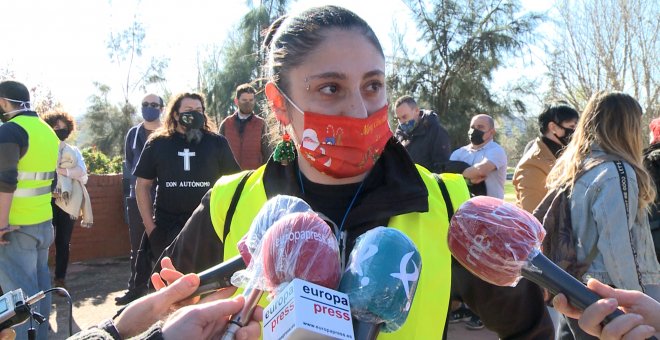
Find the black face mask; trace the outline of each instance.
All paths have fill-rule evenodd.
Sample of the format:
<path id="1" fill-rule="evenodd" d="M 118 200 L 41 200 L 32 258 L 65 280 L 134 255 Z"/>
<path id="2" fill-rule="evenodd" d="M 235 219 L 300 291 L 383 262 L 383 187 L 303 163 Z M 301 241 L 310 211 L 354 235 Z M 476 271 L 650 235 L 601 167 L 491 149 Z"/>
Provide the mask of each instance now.
<path id="1" fill-rule="evenodd" d="M 63 141 L 68 138 L 69 134 L 69 133 L 68 129 L 59 129 L 54 131 L 60 141 Z"/>
<path id="2" fill-rule="evenodd" d="M 204 115 L 200 112 L 196 111 L 189 111 L 187 112 L 183 112 L 179 114 L 179 123 L 184 127 L 189 130 L 196 129 L 201 129 L 204 125 L 205 119 Z"/>
<path id="3" fill-rule="evenodd" d="M 556 122 L 557 126 L 558 126 L 564 130 L 564 136 L 560 137 L 553 133 L 556 138 L 565 146 L 569 143 L 575 131 L 574 129 L 564 127 L 557 123 Z"/>
<path id="4" fill-rule="evenodd" d="M 485 132 L 482 131 L 477 129 L 470 129 L 468 133 L 469 137 L 470 140 L 473 145 L 480 145 L 484 143 L 483 135 L 484 137 Z"/>

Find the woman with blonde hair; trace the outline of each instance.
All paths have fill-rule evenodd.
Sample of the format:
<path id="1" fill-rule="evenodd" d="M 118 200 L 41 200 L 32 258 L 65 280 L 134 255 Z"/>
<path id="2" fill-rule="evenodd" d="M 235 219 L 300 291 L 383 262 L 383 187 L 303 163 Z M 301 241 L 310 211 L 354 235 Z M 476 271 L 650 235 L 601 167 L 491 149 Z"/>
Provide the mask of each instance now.
<path id="1" fill-rule="evenodd" d="M 660 280 L 660 267 L 654 253 L 647 214 L 647 208 L 656 195 L 654 185 L 642 162 L 642 108 L 634 98 L 622 92 L 598 92 L 590 100 L 581 116 L 571 141 L 547 177 L 548 190 L 565 187 L 570 188 L 571 219 L 578 263 L 588 258 L 593 258 L 585 274 L 580 279 L 586 283 L 589 278 L 595 278 L 604 283 L 618 288 L 642 291 L 657 299 Z M 557 337 L 561 339 L 595 339 L 579 329 L 576 320 L 562 317 Z"/>

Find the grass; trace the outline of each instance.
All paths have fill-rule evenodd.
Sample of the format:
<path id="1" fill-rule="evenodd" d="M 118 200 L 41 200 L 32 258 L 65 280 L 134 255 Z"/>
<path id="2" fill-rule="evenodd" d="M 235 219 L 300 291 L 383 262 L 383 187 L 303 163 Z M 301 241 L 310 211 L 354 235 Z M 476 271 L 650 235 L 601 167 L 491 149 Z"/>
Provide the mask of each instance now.
<path id="1" fill-rule="evenodd" d="M 516 197 L 515 190 L 510 179 L 505 182 L 504 191 L 505 192 L 504 199 L 507 203 L 508 202 L 515 204 L 516 200 Z"/>

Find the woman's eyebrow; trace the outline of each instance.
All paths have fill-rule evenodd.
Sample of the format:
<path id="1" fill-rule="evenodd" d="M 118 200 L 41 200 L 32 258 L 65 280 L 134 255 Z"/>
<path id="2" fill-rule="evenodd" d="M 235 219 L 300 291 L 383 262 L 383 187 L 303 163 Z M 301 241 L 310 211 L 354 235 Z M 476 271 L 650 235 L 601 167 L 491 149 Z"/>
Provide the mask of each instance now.
<path id="1" fill-rule="evenodd" d="M 326 72 L 318 74 L 309 76 L 309 79 L 336 79 L 343 80 L 347 78 L 346 74 L 337 72 Z"/>
<path id="2" fill-rule="evenodd" d="M 309 76 L 308 79 L 332 79 L 343 80 L 347 79 L 347 75 L 345 73 L 335 72 L 325 72 Z M 367 72 L 363 76 L 363 78 L 368 78 L 376 76 L 383 76 L 386 74 L 382 70 L 378 69 Z"/>
<path id="3" fill-rule="evenodd" d="M 366 73 L 363 77 L 364 78 L 368 78 L 376 76 L 385 76 L 385 74 L 382 70 L 378 69 L 377 70 L 373 70 Z"/>

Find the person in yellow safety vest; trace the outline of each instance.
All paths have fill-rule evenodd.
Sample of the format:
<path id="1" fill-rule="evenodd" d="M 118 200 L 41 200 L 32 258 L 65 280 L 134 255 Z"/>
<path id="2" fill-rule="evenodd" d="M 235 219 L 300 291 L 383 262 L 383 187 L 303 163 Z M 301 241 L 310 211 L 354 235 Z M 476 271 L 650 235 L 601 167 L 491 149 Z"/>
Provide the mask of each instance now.
<path id="1" fill-rule="evenodd" d="M 5 293 L 20 288 L 28 296 L 50 288 L 50 276 L 48 268 L 48 249 L 53 240 L 51 189 L 57 163 L 59 140 L 54 131 L 30 107 L 30 97 L 28 89 L 21 83 L 14 81 L 2 81 L 0 85 L 0 114 L 4 123 L 0 128 L 0 287 Z M 51 305 L 49 294 L 40 301 L 36 311 L 48 318 Z M 48 339 L 48 323 L 44 322 L 37 329 L 37 339 Z M 30 323 L 25 323 L 15 329 L 19 338 L 25 337 Z"/>
<path id="2" fill-rule="evenodd" d="M 438 176 L 414 164 L 402 145 L 394 138 L 388 124 L 385 58 L 380 44 L 373 31 L 363 19 L 342 7 L 322 6 L 276 20 L 266 37 L 268 82 L 264 88 L 269 106 L 285 133 L 267 164 L 252 172 L 223 176 L 206 195 L 177 238 L 163 253 L 171 258 L 175 269 L 180 272 L 200 272 L 238 253 L 235 245 L 247 231 L 252 220 L 266 200 L 280 193 L 303 199 L 333 223 L 343 248 L 341 260 L 345 263 L 357 237 L 369 230 L 381 225 L 399 229 L 414 241 L 422 256 L 423 267 L 407 322 L 396 332 L 379 334 L 380 339 L 438 339 L 443 337 L 452 281 L 452 260 L 447 243 L 449 216 L 470 196 L 462 175 L 443 174 Z M 468 293 L 464 299 L 477 312 L 483 311 L 484 324 L 496 330 L 502 339 L 552 338 L 555 330 L 544 306 L 540 289 L 531 283 L 515 289 L 490 286 L 471 275 L 461 275 L 463 286 L 481 289 L 491 294 L 473 300 Z"/>

